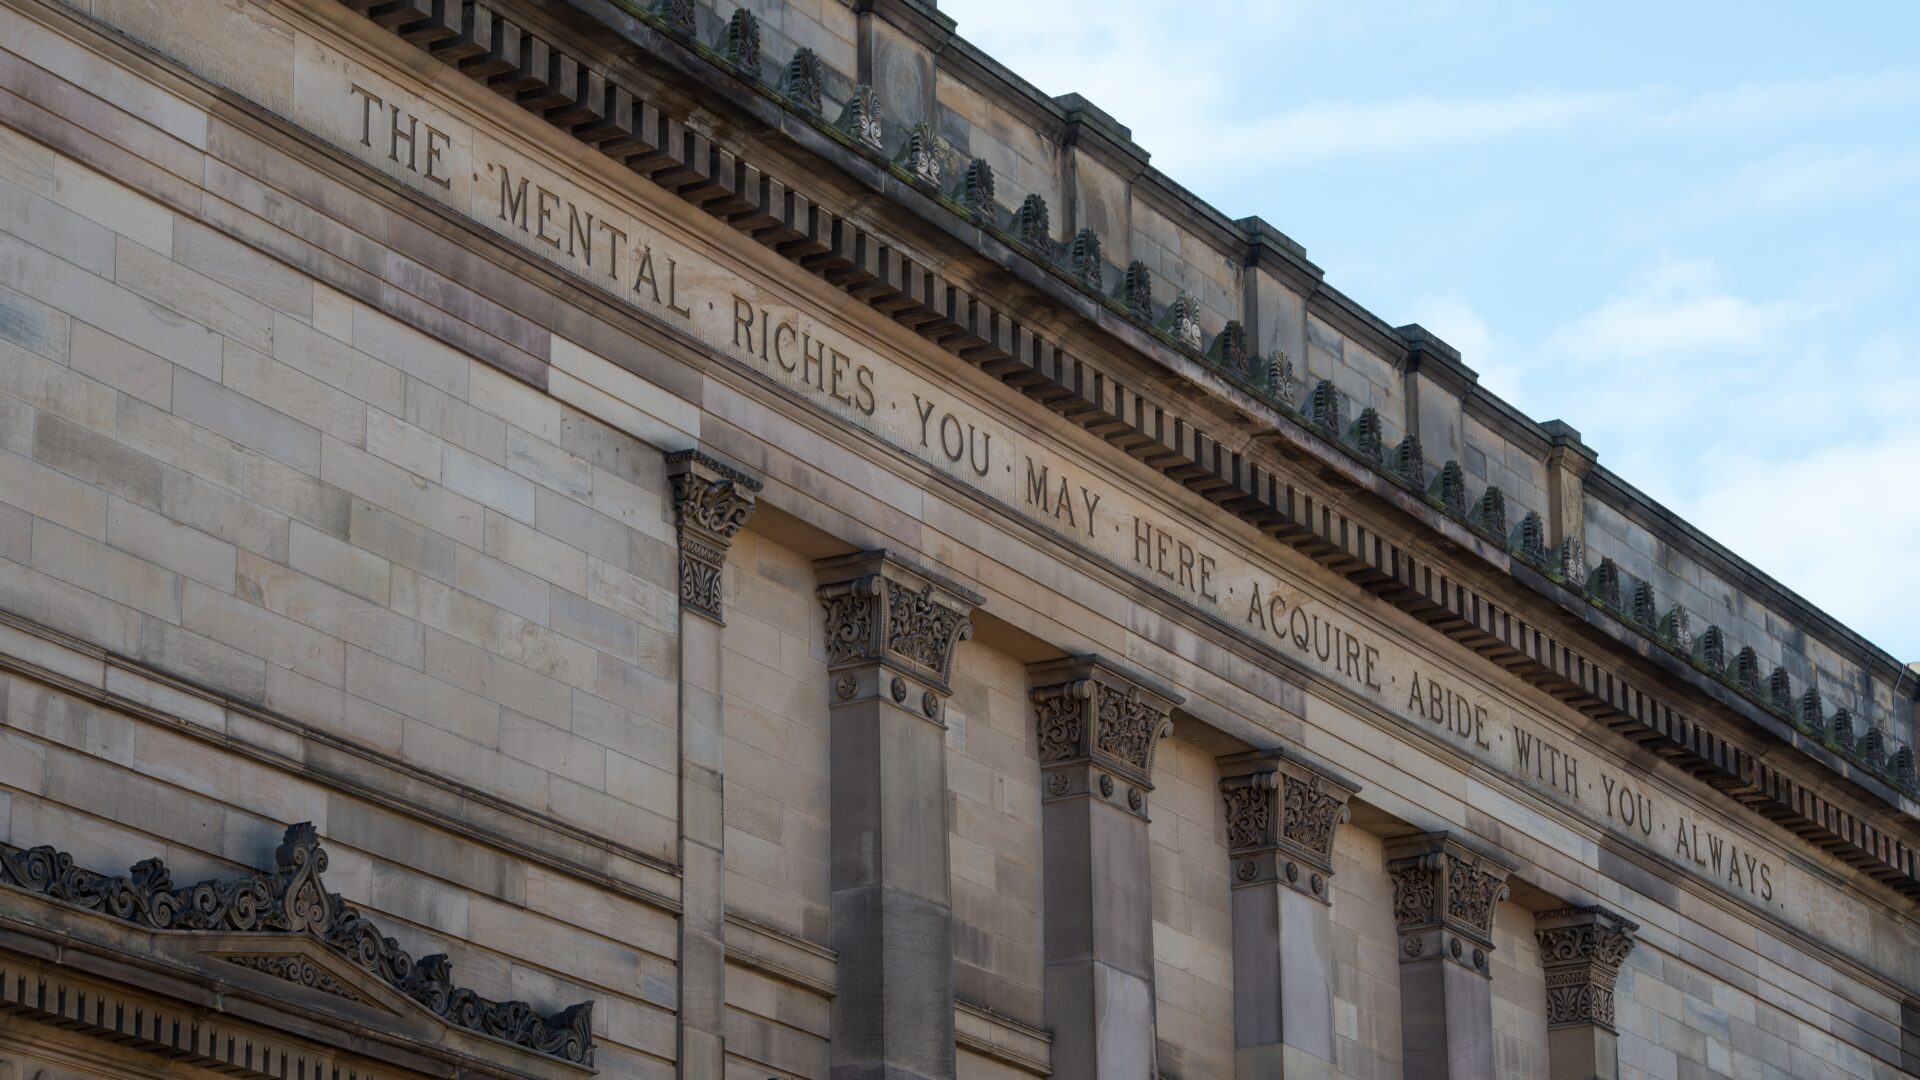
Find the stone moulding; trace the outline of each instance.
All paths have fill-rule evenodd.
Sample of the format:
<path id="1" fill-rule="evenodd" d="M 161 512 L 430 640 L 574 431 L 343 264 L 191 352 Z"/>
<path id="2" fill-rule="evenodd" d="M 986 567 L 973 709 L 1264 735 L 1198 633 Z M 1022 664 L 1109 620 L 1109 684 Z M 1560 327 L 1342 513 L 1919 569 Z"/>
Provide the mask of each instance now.
<path id="1" fill-rule="evenodd" d="M 1651 679 L 1627 675 L 1457 580 L 1456 573 L 1379 535 L 1339 506 L 1237 451 L 1238 437 L 1222 442 L 1124 381 L 1066 352 L 1010 315 L 937 274 L 889 276 L 866 284 L 862 298 L 875 305 L 911 295 L 917 301 L 896 311 L 926 337 L 1214 500 L 1276 539 L 1302 549 L 1459 642 L 1633 740 L 1659 752 L 1712 787 L 1736 792 L 1747 805 L 1907 896 L 1920 896 L 1920 860 L 1905 841 L 1871 822 L 1873 814 L 1830 800 L 1798 777 L 1761 762 L 1761 756 L 1647 691 Z M 696 172 L 706 183 L 673 182 L 672 189 L 816 274 L 833 275 L 884 245 L 876 236 L 732 154 L 691 154 L 709 146 L 632 90 L 607 82 L 611 93 L 626 96 L 634 124 L 569 131 L 646 177 L 681 177 Z M 508 78 L 528 33 L 496 18 L 484 42 L 438 33 L 439 6 L 380 20 L 388 30 L 457 64 L 461 72 L 487 85 Z M 1836 743 L 1803 759 L 1807 767 L 1860 784 L 1865 797 L 1899 808 L 1902 804 L 1881 785 L 1898 781 L 1861 761 L 1856 748 Z M 1584 594 L 1579 583 L 1553 581 L 1512 560 L 1521 584 L 1558 603 L 1557 587 Z M 1635 635 L 1644 632 L 1619 613 L 1601 612 Z M 1465 517 L 1463 491 L 1458 505 L 1444 505 L 1450 517 Z M 342 0 L 365 13 L 370 0 Z M 1501 556 L 1479 554 L 1497 567 L 1508 565 Z M 1781 720 L 1779 737 L 1792 739 L 1792 728 Z M 664 38 L 658 48 L 685 47 Z M 1773 717 L 1757 699 L 1751 707 Z"/>
<path id="2" fill-rule="evenodd" d="M 311 823 L 290 826 L 275 854 L 275 871 L 176 887 L 160 858 L 142 860 L 123 876 L 109 876 L 77 867 L 71 855 L 47 846 L 24 849 L 0 842 L 0 883 L 150 930 L 275 935 L 308 935 L 371 976 L 376 977 L 451 1024 L 510 1042 L 526 1049 L 590 1067 L 594 1059 L 591 1000 L 543 1017 L 524 1001 L 495 1002 L 451 982 L 451 964 L 443 954 L 414 958 L 357 910 L 326 890 L 321 878 L 329 859 Z M 296 958 L 243 958 L 236 963 L 326 991 L 318 971 L 311 978 Z M 336 997 L 352 993 L 336 986 Z"/>

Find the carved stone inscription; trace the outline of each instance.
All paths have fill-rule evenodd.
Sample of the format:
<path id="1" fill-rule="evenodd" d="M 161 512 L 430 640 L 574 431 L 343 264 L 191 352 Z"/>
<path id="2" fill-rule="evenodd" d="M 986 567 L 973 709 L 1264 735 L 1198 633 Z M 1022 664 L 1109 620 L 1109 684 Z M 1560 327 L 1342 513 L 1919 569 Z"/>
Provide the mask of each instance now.
<path id="1" fill-rule="evenodd" d="M 1169 516 L 1162 503 L 1128 485 L 1101 481 L 1103 469 L 1078 456 L 1070 440 L 1024 438 L 953 386 L 888 357 L 896 346 L 851 322 L 831 326 L 745 271 L 702 253 L 707 242 L 673 224 L 670 216 L 589 188 L 591 171 L 566 175 L 310 41 L 299 63 L 296 118 L 361 159 L 679 331 L 684 332 L 1108 563 L 1264 642 L 1351 691 L 1670 861 L 1758 902 L 1774 902 L 1779 894 L 1779 864 L 1635 776 L 1569 749 L 1548 725 L 1451 671 L 1440 670 L 1310 593 L 1283 554 L 1273 558 L 1207 540 Z M 411 123 L 419 143 L 415 154 L 403 138 Z"/>

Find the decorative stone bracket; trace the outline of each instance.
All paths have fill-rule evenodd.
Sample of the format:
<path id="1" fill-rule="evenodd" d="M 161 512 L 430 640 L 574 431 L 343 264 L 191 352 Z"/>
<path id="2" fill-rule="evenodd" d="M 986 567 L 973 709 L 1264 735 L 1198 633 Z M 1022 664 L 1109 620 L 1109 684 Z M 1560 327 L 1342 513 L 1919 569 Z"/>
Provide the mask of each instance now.
<path id="1" fill-rule="evenodd" d="M 1606 908 L 1594 905 L 1537 913 L 1535 931 L 1546 979 L 1548 1028 L 1591 1025 L 1615 1033 L 1615 987 L 1620 967 L 1636 943 L 1638 924 Z"/>
<path id="2" fill-rule="evenodd" d="M 817 593 L 826 611 L 827 657 L 836 704 L 883 694 L 899 706 L 917 708 L 927 719 L 938 722 L 942 702 L 949 693 L 953 657 L 959 643 L 972 637 L 971 609 L 984 599 L 977 594 L 926 569 L 915 567 L 883 549 L 816 562 L 822 585 Z M 910 704 L 911 682 L 922 684 L 917 702 Z"/>
<path id="3" fill-rule="evenodd" d="M 357 910 L 326 890 L 320 878 L 329 861 L 310 822 L 289 826 L 277 851 L 274 872 L 176 887 L 165 864 L 157 858 L 140 861 L 124 876 L 109 876 L 79 868 L 71 855 L 46 846 L 24 849 L 0 843 L 0 883 L 149 930 L 195 932 L 232 938 L 261 934 L 262 954 L 228 961 L 354 1003 L 361 999 L 352 989 L 305 958 L 265 947 L 296 934 L 323 944 L 329 954 L 400 993 L 452 1025 L 498 1038 L 535 1052 L 590 1067 L 593 1063 L 592 1002 L 582 1002 L 544 1018 L 523 1001 L 495 1002 L 451 982 L 451 965 L 444 954 L 413 958 Z"/>
<path id="4" fill-rule="evenodd" d="M 1134 814 L 1146 815 L 1146 793 L 1152 790 L 1152 765 L 1159 740 L 1173 732 L 1169 713 L 1182 699 L 1096 657 L 1084 656 L 1031 666 L 1040 763 L 1045 774 L 1046 798 L 1061 798 L 1094 794 L 1109 801 L 1116 798 L 1117 782 L 1126 784 L 1126 805 Z"/>
<path id="5" fill-rule="evenodd" d="M 725 559 L 732 540 L 752 513 L 762 482 L 691 448 L 666 454 L 667 473 L 671 485 L 680 550 L 680 601 L 684 608 L 722 623 L 722 584 Z"/>
<path id="6" fill-rule="evenodd" d="M 1274 749 L 1221 758 L 1222 779 L 1218 785 L 1223 798 L 1235 889 L 1276 881 L 1324 902 L 1330 902 L 1329 881 L 1333 868 L 1332 855 L 1335 829 L 1350 818 L 1349 801 L 1359 786 Z"/>
<path id="7" fill-rule="evenodd" d="M 1394 883 L 1394 912 L 1400 943 L 1400 962 L 1410 963 L 1441 955 L 1489 978 L 1494 911 L 1498 903 L 1509 896 L 1508 879 L 1513 870 L 1465 846 L 1446 833 L 1430 833 L 1390 842 L 1387 846 L 1388 869 Z"/>

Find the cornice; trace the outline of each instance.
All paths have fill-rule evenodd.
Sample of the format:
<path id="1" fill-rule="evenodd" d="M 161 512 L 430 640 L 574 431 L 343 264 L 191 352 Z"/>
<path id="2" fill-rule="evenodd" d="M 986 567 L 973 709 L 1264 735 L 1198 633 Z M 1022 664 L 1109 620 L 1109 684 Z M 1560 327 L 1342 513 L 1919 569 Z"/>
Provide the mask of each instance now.
<path id="1" fill-rule="evenodd" d="M 1301 550 L 1499 664 L 1639 742 L 1654 744 L 1711 785 L 1741 792 L 1760 811 L 1822 834 L 1818 842 L 1913 895 L 1920 895 L 1913 850 L 1859 816 L 1807 801 L 1805 783 L 1760 761 L 1767 755 L 1730 741 L 1652 691 L 1644 673 L 1632 673 L 1645 645 L 1629 650 L 1624 668 L 1599 658 L 1490 596 L 1460 583 L 1457 572 L 1381 535 L 1346 510 L 1239 450 L 1244 435 L 1220 437 L 1089 358 L 1074 356 L 995 305 L 907 258 L 876 262 L 885 240 L 823 210 L 802 221 L 783 214 L 785 183 L 690 137 L 683 147 L 667 147 L 674 192 L 802 264 L 839 282 L 855 281 L 865 298 L 955 355 L 1010 384 L 1278 539 Z M 1287 410 L 1246 398 L 1245 419 L 1273 430 L 1287 456 L 1333 466 L 1356 492 L 1372 495 L 1431 535 L 1468 540 L 1447 548 L 1522 586 L 1522 603 L 1564 613 L 1595 608 L 1582 583 L 1567 583 L 1515 556 L 1504 536 L 1473 537 L 1474 530 L 1440 512 L 1430 498 L 1345 446 L 1341 432 L 1319 432 Z M 922 191 L 888 162 L 843 138 L 822 140 L 818 122 L 800 126 L 849 175 L 875 176 L 879 190 L 922 218 L 939 199 Z M 1004 245 L 997 253 L 1024 280 L 1076 308 L 1111 317 L 1052 266 Z M 1834 776 L 1903 816 L 1913 805 L 1885 785 L 1851 768 Z M 1165 347 L 1144 355 L 1143 371 L 1189 366 L 1188 350 Z M 1736 695 L 1728 706 L 1766 732 L 1781 730 L 1756 702 Z M 1352 320 L 1389 343 L 1401 338 L 1352 304 Z M 1714 703 L 1727 695 L 1697 673 L 1679 673 Z M 951 234 L 966 212 L 946 203 L 943 227 Z M 1803 755 L 1802 766 L 1831 767 L 1818 755 Z M 659 182 L 663 169 L 641 171 Z M 392 28 L 407 37 L 411 24 Z"/>

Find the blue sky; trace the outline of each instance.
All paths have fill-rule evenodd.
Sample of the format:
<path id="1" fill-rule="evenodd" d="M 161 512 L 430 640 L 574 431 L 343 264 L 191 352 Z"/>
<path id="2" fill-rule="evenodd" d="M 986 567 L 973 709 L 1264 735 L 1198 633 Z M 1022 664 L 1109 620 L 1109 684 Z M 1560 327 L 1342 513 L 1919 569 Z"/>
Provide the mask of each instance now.
<path id="1" fill-rule="evenodd" d="M 965 36 L 1052 95 L 1077 91 L 1127 125 L 1158 167 L 1232 217 L 1258 214 L 1303 244 L 1331 283 L 1393 325 L 1419 321 L 1460 349 L 1484 384 L 1536 418 L 1575 425 L 1609 468 L 1903 660 L 1920 660 L 1920 254 L 1920 3 L 1607 4 L 1266 2 L 1110 0 L 941 0 Z"/>

